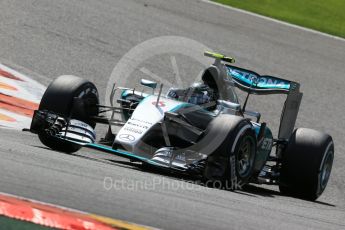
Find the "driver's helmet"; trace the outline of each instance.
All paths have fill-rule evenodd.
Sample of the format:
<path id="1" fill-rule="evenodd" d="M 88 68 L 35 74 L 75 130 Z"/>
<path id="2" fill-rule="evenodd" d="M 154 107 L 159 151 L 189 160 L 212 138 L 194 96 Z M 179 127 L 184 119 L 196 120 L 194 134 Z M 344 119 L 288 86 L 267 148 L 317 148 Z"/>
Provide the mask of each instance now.
<path id="1" fill-rule="evenodd" d="M 189 88 L 185 89 L 170 89 L 168 93 L 168 97 L 194 104 L 198 105 L 207 103 L 213 100 L 214 100 L 214 93 L 212 89 L 204 83 L 198 83 L 193 83 Z"/>
<path id="2" fill-rule="evenodd" d="M 211 101 L 211 96 L 209 91 L 210 89 L 208 86 L 202 83 L 194 83 L 190 88 L 189 86 L 189 91 L 187 97 L 187 98 L 188 103 L 197 104 L 195 105 L 203 104 L 207 103 Z"/>

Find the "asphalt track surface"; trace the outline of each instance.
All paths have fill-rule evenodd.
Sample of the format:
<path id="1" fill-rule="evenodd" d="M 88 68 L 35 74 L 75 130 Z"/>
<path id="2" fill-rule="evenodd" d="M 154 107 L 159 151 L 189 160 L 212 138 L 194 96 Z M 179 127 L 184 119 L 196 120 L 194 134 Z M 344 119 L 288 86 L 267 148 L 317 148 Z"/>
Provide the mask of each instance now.
<path id="1" fill-rule="evenodd" d="M 275 187 L 256 186 L 246 191 L 232 192 L 207 188 L 196 185 L 191 187 L 177 178 L 145 172 L 119 158 L 85 149 L 71 155 L 55 152 L 45 148 L 34 135 L 13 130 L 0 129 L 0 191 L 137 223 L 165 229 L 309 229 L 345 229 L 345 155 L 344 120 L 345 99 L 344 87 L 345 41 L 334 39 L 260 18 L 194 0 L 157 1 L 73 0 L 50 1 L 36 0 L 1 0 L 0 5 L 0 61 L 25 73 L 46 85 L 55 77 L 66 73 L 81 76 L 94 81 L 102 94 L 114 66 L 122 56 L 134 46 L 148 39 L 165 35 L 175 35 L 191 38 L 219 51 L 235 56 L 239 66 L 255 69 L 257 72 L 280 76 L 301 82 L 304 95 L 297 123 L 297 127 L 310 127 L 330 133 L 334 138 L 336 154 L 333 170 L 327 189 L 317 202 L 312 202 L 281 196 Z M 278 124 L 281 99 L 270 96 L 253 99 L 250 106 L 265 111 L 262 118 L 274 126 Z M 127 185 L 144 181 L 149 184 L 162 179 L 166 182 L 155 185 L 154 189 L 106 189 L 103 184 L 105 176 L 117 180 L 124 180 Z M 149 65 L 153 72 L 159 72 L 163 65 L 159 62 Z M 177 184 L 181 189 L 168 188 L 167 184 Z"/>

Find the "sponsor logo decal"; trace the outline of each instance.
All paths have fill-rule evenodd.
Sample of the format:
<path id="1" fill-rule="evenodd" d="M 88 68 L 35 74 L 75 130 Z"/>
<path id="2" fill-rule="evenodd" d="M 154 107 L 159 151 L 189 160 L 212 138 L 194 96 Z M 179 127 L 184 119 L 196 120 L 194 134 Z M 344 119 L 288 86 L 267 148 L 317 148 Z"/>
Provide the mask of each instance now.
<path id="1" fill-rule="evenodd" d="M 124 131 L 125 130 L 132 133 L 141 134 L 143 133 L 143 131 L 132 127 L 124 127 Z"/>
<path id="2" fill-rule="evenodd" d="M 264 138 L 262 142 L 261 149 L 264 150 L 270 151 L 272 147 L 273 143 L 273 140 L 270 138 Z"/>
<path id="3" fill-rule="evenodd" d="M 255 74 L 248 72 L 242 71 L 228 67 L 227 70 L 228 75 L 249 85 L 252 85 L 261 88 L 273 88 L 284 89 L 288 89 L 290 88 L 290 84 L 288 82 L 278 79 L 271 77 L 267 77 L 259 76 Z"/>
<path id="4" fill-rule="evenodd" d="M 120 139 L 126 141 L 131 142 L 135 141 L 135 137 L 133 135 L 127 134 L 121 134 L 119 137 Z"/>
<path id="5" fill-rule="evenodd" d="M 136 118 L 132 118 L 134 117 L 130 118 L 130 120 L 135 121 L 139 121 L 137 122 L 144 123 L 149 125 L 153 125 L 153 123 L 148 121 L 143 120 Z"/>
<path id="6" fill-rule="evenodd" d="M 130 121 L 128 121 L 127 124 L 133 126 L 140 128 L 147 129 L 149 128 L 149 126 L 136 123 L 134 123 Z"/>

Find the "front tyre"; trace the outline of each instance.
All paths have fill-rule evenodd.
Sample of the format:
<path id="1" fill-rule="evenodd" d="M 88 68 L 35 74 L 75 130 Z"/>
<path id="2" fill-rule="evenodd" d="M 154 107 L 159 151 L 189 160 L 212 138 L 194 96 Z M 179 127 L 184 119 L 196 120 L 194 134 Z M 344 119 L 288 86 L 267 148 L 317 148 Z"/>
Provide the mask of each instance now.
<path id="1" fill-rule="evenodd" d="M 44 110 L 55 113 L 63 117 L 76 119 L 84 122 L 94 128 L 96 124 L 92 119 L 92 116 L 98 116 L 98 111 L 97 104 L 99 103 L 98 92 L 94 84 L 84 79 L 70 75 L 64 75 L 55 79 L 47 88 L 42 98 L 39 106 L 39 110 Z M 71 153 L 79 150 L 81 146 L 76 144 L 64 141 L 53 137 L 45 132 L 38 133 L 38 135 L 41 142 L 48 147 L 55 150 L 68 153 Z M 78 103 L 74 102 L 78 101 Z"/>
<path id="2" fill-rule="evenodd" d="M 295 130 L 290 139 L 286 149 L 283 154 L 280 184 L 279 188 L 282 193 L 309 200 L 315 200 L 322 194 L 325 189 L 330 176 L 334 157 L 334 144 L 331 136 L 329 135 L 315 130 L 303 128 L 300 128 Z"/>
<path id="3" fill-rule="evenodd" d="M 219 135 L 225 137 L 217 149 L 208 159 L 205 171 L 205 177 L 208 179 L 218 180 L 218 178 L 221 180 L 224 188 L 232 190 L 237 189 L 241 189 L 243 185 L 247 184 L 253 173 L 257 147 L 257 143 L 256 136 L 249 121 L 240 117 L 231 115 L 222 117 L 221 119 L 217 118 L 210 123 L 209 128 L 212 130 L 216 130 L 214 136 Z M 223 127 L 228 125 L 231 126 L 226 132 L 219 132 L 223 131 Z"/>

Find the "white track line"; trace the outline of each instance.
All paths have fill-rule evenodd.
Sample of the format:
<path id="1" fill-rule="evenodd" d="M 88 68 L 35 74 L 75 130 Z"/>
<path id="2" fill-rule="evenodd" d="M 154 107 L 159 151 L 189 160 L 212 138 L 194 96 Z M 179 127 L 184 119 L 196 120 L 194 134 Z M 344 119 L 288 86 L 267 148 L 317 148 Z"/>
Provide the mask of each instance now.
<path id="1" fill-rule="evenodd" d="M 337 40 L 345 42 L 345 39 L 337 36 L 332 35 L 325 33 L 312 29 L 289 23 L 265 16 L 255 13 L 247 11 L 233 7 L 219 3 L 211 1 L 212 0 L 199 0 L 199 1 L 213 5 L 220 7 L 221 7 L 234 11 L 257 17 L 270 21 L 287 26 L 298 29 L 306 31 L 323 36 Z"/>

